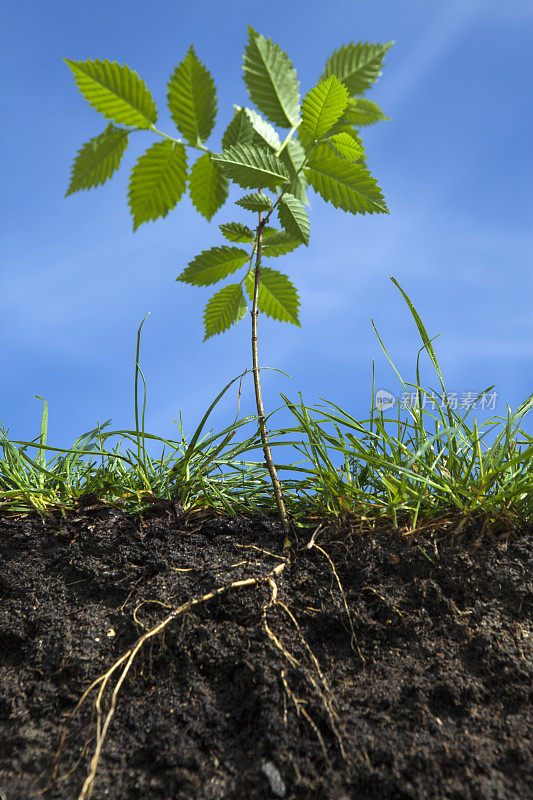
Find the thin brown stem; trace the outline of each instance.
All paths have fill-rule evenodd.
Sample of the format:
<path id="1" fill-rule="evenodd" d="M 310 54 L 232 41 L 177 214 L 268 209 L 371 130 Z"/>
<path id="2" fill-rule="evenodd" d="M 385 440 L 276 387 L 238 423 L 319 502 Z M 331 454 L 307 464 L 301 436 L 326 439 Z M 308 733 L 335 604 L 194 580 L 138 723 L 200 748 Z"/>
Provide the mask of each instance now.
<path id="1" fill-rule="evenodd" d="M 252 357 L 254 382 L 257 410 L 264 455 L 271 479 L 279 515 L 284 532 L 288 534 L 290 530 L 278 475 L 273 461 L 268 438 L 262 397 L 258 356 L 258 338 L 257 334 L 258 300 L 261 266 L 263 229 L 267 219 L 263 220 L 261 211 L 259 214 L 259 224 L 257 230 L 257 243 L 255 267 L 255 277 L 253 301 L 251 315 L 252 319 Z"/>

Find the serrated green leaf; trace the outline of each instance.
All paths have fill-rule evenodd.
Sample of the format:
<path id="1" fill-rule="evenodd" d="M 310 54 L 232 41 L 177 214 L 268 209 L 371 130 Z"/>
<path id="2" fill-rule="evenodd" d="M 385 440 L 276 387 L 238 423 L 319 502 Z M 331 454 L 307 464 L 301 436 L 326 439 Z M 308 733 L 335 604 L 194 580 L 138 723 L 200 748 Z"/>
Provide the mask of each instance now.
<path id="1" fill-rule="evenodd" d="M 310 226 L 309 220 L 303 203 L 297 199 L 292 194 L 284 194 L 278 206 L 278 215 L 280 222 L 287 233 L 298 239 L 307 246 L 309 242 Z"/>
<path id="2" fill-rule="evenodd" d="M 324 158 L 330 156 L 334 154 L 337 155 L 332 145 L 331 140 L 325 140 L 327 141 L 322 141 L 316 145 L 311 152 L 306 165 L 306 168 L 312 166 L 315 161 L 320 161 Z"/>
<path id="3" fill-rule="evenodd" d="M 194 258 L 176 280 L 198 286 L 206 286 L 218 282 L 245 265 L 250 258 L 250 254 L 243 249 L 223 245 L 205 250 Z"/>
<path id="4" fill-rule="evenodd" d="M 298 318 L 299 302 L 298 294 L 293 284 L 286 275 L 270 268 L 262 268 L 260 278 L 258 294 L 258 307 L 261 312 L 277 320 L 291 323 L 300 326 Z M 253 300 L 255 276 L 251 271 L 246 277 L 246 286 L 249 297 Z"/>
<path id="5" fill-rule="evenodd" d="M 221 154 L 212 156 L 213 160 L 218 163 L 226 174 L 239 185 L 244 188 L 269 188 L 287 182 L 288 174 L 284 164 L 270 152 L 265 149 L 250 145 L 236 145 L 224 150 Z"/>
<path id="6" fill-rule="evenodd" d="M 239 222 L 232 222 L 219 225 L 219 228 L 227 240 L 237 243 L 250 243 L 254 242 L 255 234 L 253 230 L 247 226 Z"/>
<path id="7" fill-rule="evenodd" d="M 350 127 L 338 125 L 332 129 L 332 136 L 327 139 L 325 143 L 329 149 L 327 155 L 338 157 L 339 153 L 339 149 L 335 147 L 334 140 L 338 135 L 343 134 L 341 141 L 341 148 L 343 141 L 347 150 L 354 153 L 356 148 L 359 154 L 355 160 L 361 165 L 365 166 L 366 153 L 361 139 L 356 131 Z M 309 165 L 312 166 L 312 162 L 318 158 L 322 158 L 326 152 L 321 150 L 322 142 L 309 159 Z M 349 137 L 350 143 L 346 137 Z"/>
<path id="8" fill-rule="evenodd" d="M 315 144 L 310 151 L 306 166 L 312 166 L 315 161 L 319 161 L 328 156 L 334 156 L 338 157 L 339 153 L 335 148 L 333 142 L 333 137 L 343 132 L 352 139 L 355 145 L 361 149 L 362 155 L 359 160 L 364 162 L 365 154 L 363 144 L 357 132 L 350 125 L 344 124 L 344 114 L 342 119 L 331 128 L 328 137 Z M 305 137 L 308 142 L 310 141 Z"/>
<path id="9" fill-rule="evenodd" d="M 342 119 L 332 128 L 331 132 L 331 136 L 333 136 L 342 133 L 346 133 L 354 142 L 357 145 L 361 148 L 364 154 L 364 147 L 363 142 L 358 133 L 356 129 L 355 131 L 349 124 L 344 124 Z"/>
<path id="10" fill-rule="evenodd" d="M 262 211 L 268 211 L 272 205 L 272 200 L 267 196 L 261 193 L 257 192 L 258 193 L 248 194 L 236 201 L 236 204 L 248 210 L 257 212 Z"/>
<path id="11" fill-rule="evenodd" d="M 341 117 L 348 103 L 349 95 L 348 91 L 335 75 L 331 75 L 326 81 L 320 83 L 308 92 L 302 103 L 302 121 L 300 127 L 311 140 L 321 139 Z"/>
<path id="12" fill-rule="evenodd" d="M 204 153 L 196 162 L 191 169 L 189 187 L 190 197 L 197 210 L 209 221 L 219 208 L 223 205 L 227 198 L 229 181 L 218 165 L 211 160 L 210 154 Z"/>
<path id="13" fill-rule="evenodd" d="M 314 141 L 308 134 L 304 128 L 300 125 L 297 131 L 297 139 L 292 141 L 296 141 L 303 147 L 304 153 L 308 153 L 315 145 Z"/>
<path id="14" fill-rule="evenodd" d="M 358 161 L 364 158 L 365 154 L 363 149 L 347 132 L 342 132 L 331 136 L 331 142 L 336 151 L 344 158 L 350 161 Z"/>
<path id="15" fill-rule="evenodd" d="M 126 65 L 120 65 L 116 62 L 92 60 L 82 62 L 64 59 L 74 75 L 75 81 L 80 91 L 93 108 L 114 122 L 140 128 L 150 128 L 157 120 L 157 110 L 151 94 L 142 79 Z"/>
<path id="16" fill-rule="evenodd" d="M 247 307 L 240 284 L 230 284 L 217 292 L 207 303 L 204 313 L 204 326 L 205 332 L 204 341 L 214 335 L 221 333 L 231 327 L 231 325 L 241 320 L 247 311 Z"/>
<path id="17" fill-rule="evenodd" d="M 139 158 L 131 173 L 128 192 L 128 198 L 130 209 L 134 219 L 134 231 L 144 222 L 166 216 L 168 212 L 175 207 L 185 190 L 187 174 L 186 155 L 184 145 L 166 140 L 154 144 Z"/>
<path id="18" fill-rule="evenodd" d="M 344 114 L 346 122 L 357 127 L 361 127 L 370 125 L 382 120 L 389 120 L 390 118 L 385 115 L 378 105 L 374 102 L 365 98 L 355 98 L 351 97 Z"/>
<path id="19" fill-rule="evenodd" d="M 268 228 L 263 229 L 262 255 L 266 257 L 278 257 L 293 251 L 302 244 L 302 241 L 283 230 Z"/>
<path id="20" fill-rule="evenodd" d="M 176 68 L 168 84 L 167 99 L 170 112 L 173 120 L 180 132 L 192 146 L 207 140 L 215 124 L 217 105 L 215 85 L 210 73 L 197 57 L 192 45 L 184 58 Z"/>
<path id="21" fill-rule="evenodd" d="M 252 144 L 256 136 L 254 128 L 250 119 L 243 108 L 239 108 L 235 113 L 233 119 L 229 124 L 222 138 L 222 148 L 226 149 L 231 146 L 239 144 Z"/>
<path id="22" fill-rule="evenodd" d="M 255 136 L 253 143 L 263 147 L 267 144 L 267 147 L 275 151 L 281 146 L 281 141 L 276 130 L 253 109 L 244 107 L 243 110 L 250 121 L 255 132 Z M 238 112 L 242 107 L 234 105 L 234 107 Z"/>
<path id="23" fill-rule="evenodd" d="M 285 236 L 285 232 L 277 228 L 269 226 L 265 226 L 263 229 L 263 240 L 264 240 L 273 236 L 278 236 L 278 234 Z"/>
<path id="24" fill-rule="evenodd" d="M 244 55 L 243 69 L 245 83 L 252 101 L 263 114 L 273 123 L 285 128 L 290 128 L 299 122 L 299 84 L 296 73 L 288 56 L 277 44 L 257 33 L 252 27 L 248 25 L 249 39 Z"/>
<path id="25" fill-rule="evenodd" d="M 340 81 L 346 85 L 350 95 L 359 95 L 364 93 L 377 79 L 381 73 L 384 57 L 394 42 L 384 44 L 352 43 L 342 47 L 334 52 L 327 60 L 325 69 L 320 80 L 324 80 L 334 74 Z"/>
<path id="26" fill-rule="evenodd" d="M 118 168 L 122 157 L 127 147 L 129 132 L 123 128 L 117 128 L 111 122 L 102 134 L 89 140 L 79 151 L 72 167 L 70 183 L 65 197 L 79 190 L 92 188 L 102 184 L 111 177 Z"/>
<path id="27" fill-rule="evenodd" d="M 327 202 L 331 202 L 336 207 L 353 214 L 360 213 L 389 213 L 382 194 L 375 180 L 366 168 L 333 155 L 312 162 L 311 166 L 305 168 L 308 180 L 311 185 Z"/>
<path id="28" fill-rule="evenodd" d="M 304 171 L 300 168 L 305 159 L 306 152 L 300 141 L 294 139 L 290 139 L 279 156 L 289 171 L 290 181 L 287 191 L 305 204 L 309 205 L 306 195 L 307 181 Z"/>

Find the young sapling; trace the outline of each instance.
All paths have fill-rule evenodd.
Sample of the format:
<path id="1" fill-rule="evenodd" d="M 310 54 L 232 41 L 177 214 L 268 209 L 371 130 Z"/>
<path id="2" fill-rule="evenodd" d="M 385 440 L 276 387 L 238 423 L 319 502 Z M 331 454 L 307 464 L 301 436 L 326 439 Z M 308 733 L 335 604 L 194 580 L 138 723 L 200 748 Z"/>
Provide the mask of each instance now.
<path id="1" fill-rule="evenodd" d="M 245 293 L 251 302 L 252 366 L 258 420 L 263 449 L 283 529 L 288 534 L 289 526 L 280 483 L 270 450 L 262 397 L 258 353 L 258 313 L 299 326 L 299 295 L 288 276 L 263 264 L 263 259 L 284 256 L 302 245 L 309 246 L 308 187 L 339 209 L 352 214 L 388 213 L 381 190 L 367 168 L 360 128 L 387 119 L 377 104 L 363 97 L 381 73 L 384 57 L 392 44 L 351 43 L 338 49 L 327 59 L 323 73 L 301 102 L 296 71 L 284 50 L 249 26 L 243 64 L 244 80 L 254 108 L 234 106 L 234 115 L 223 133 L 220 151 L 206 145 L 215 125 L 218 98 L 211 74 L 198 58 L 192 46 L 172 74 L 167 89 L 167 105 L 181 139 L 157 129 L 157 107 L 143 80 L 127 66 L 105 60 L 67 61 L 79 89 L 88 102 L 110 122 L 103 132 L 83 145 L 74 161 L 67 194 L 101 185 L 117 171 L 131 135 L 145 129 L 158 137 L 132 168 L 127 196 L 135 230 L 143 223 L 166 216 L 183 197 L 188 182 L 190 199 L 199 213 L 209 221 L 227 201 L 230 180 L 248 192 L 235 202 L 240 208 L 257 215 L 251 228 L 237 220 L 218 225 L 223 237 L 232 244 L 216 245 L 198 254 L 176 279 L 197 286 L 210 286 L 243 269 L 240 281 L 227 284 L 213 295 L 204 309 L 204 340 L 225 331 L 244 317 L 247 309 Z M 186 150 L 201 152 L 189 169 Z M 275 212 L 280 227 L 269 225 Z M 283 140 L 276 129 L 286 131 Z"/>

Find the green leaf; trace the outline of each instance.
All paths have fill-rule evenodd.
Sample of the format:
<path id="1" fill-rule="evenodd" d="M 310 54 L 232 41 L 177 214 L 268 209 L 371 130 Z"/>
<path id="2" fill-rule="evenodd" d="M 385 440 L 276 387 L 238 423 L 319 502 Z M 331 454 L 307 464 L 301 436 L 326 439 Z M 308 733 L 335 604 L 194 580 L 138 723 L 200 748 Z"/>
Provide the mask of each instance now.
<path id="1" fill-rule="evenodd" d="M 303 203 L 290 194 L 286 193 L 282 198 L 278 207 L 278 216 L 283 227 L 287 233 L 291 234 L 302 242 L 307 246 L 309 243 L 310 225 L 308 217 Z"/>
<path id="2" fill-rule="evenodd" d="M 276 151 L 281 145 L 281 141 L 276 130 L 253 109 L 249 109 L 244 106 L 243 110 L 250 121 L 255 132 L 254 143 L 262 147 L 266 144 L 270 148 Z M 233 106 L 237 111 L 241 110 L 241 106 Z"/>
<path id="3" fill-rule="evenodd" d="M 207 140 L 214 127 L 217 109 L 216 90 L 211 74 L 199 60 L 192 45 L 185 57 L 175 70 L 168 85 L 168 91 L 167 95 L 168 105 L 172 118 L 178 129 L 190 144 L 194 145 Z"/>
<path id="4" fill-rule="evenodd" d="M 365 158 L 364 150 L 346 131 L 332 136 L 331 141 L 336 151 L 344 158 L 350 161 L 357 161 Z"/>
<path id="5" fill-rule="evenodd" d="M 191 170 L 189 188 L 190 197 L 197 210 L 209 221 L 226 200 L 228 195 L 228 180 L 218 165 L 213 162 L 209 154 L 205 153 L 196 161 Z"/>
<path id="6" fill-rule="evenodd" d="M 350 95 L 359 95 L 364 93 L 377 79 L 381 73 L 384 56 L 395 42 L 391 42 L 385 44 L 351 43 L 336 50 L 327 60 L 325 69 L 320 80 L 324 80 L 334 74 L 342 82 L 346 85 Z"/>
<path id="7" fill-rule="evenodd" d="M 345 147 L 350 149 L 351 152 L 356 146 L 361 154 L 357 160 L 364 165 L 364 161 L 366 157 L 362 141 L 355 130 L 348 125 L 343 125 L 338 123 L 331 129 L 330 134 L 327 138 L 320 141 L 312 150 L 308 159 L 306 166 L 312 167 L 315 161 L 321 161 L 323 158 L 332 156 L 339 157 L 339 150 L 335 148 L 333 139 L 341 133 L 346 134 L 353 143 L 353 147 L 348 144 L 348 140 L 343 136 L 341 142 L 345 141 Z"/>
<path id="8" fill-rule="evenodd" d="M 349 97 L 348 91 L 335 75 L 331 75 L 326 81 L 320 83 L 308 92 L 302 103 L 302 121 L 300 126 L 308 137 L 313 141 L 324 136 L 341 117 L 347 105 Z"/>
<path id="9" fill-rule="evenodd" d="M 236 111 L 232 120 L 229 124 L 222 138 L 222 148 L 226 149 L 231 146 L 238 144 L 252 144 L 255 138 L 255 130 L 249 117 L 246 113 L 245 109 L 241 108 Z"/>
<path id="10" fill-rule="evenodd" d="M 359 135 L 358 132 L 349 125 L 345 124 L 341 121 L 334 126 L 331 131 L 331 137 L 341 133 L 346 133 L 363 152 L 364 154 L 364 148 L 362 140 Z M 332 144 L 329 141 L 328 144 Z"/>
<path id="11" fill-rule="evenodd" d="M 287 182 L 288 174 L 284 164 L 271 153 L 265 149 L 250 145 L 235 145 L 212 157 L 215 162 L 219 164 L 227 175 L 243 188 L 269 188 Z"/>
<path id="12" fill-rule="evenodd" d="M 249 194 L 236 201 L 236 204 L 250 211 L 268 211 L 272 205 L 272 200 L 267 196 L 258 192 L 257 193 Z"/>
<path id="13" fill-rule="evenodd" d="M 373 124 L 381 120 L 389 120 L 390 118 L 385 115 L 378 105 L 374 102 L 365 98 L 350 98 L 349 102 L 344 115 L 346 122 L 357 127 L 361 127 Z"/>
<path id="14" fill-rule="evenodd" d="M 243 70 L 245 83 L 252 101 L 257 107 L 271 122 L 284 128 L 290 128 L 298 123 L 299 115 L 299 83 L 292 62 L 280 47 L 256 32 L 252 27 L 248 25 L 249 41 L 244 54 Z"/>
<path id="15" fill-rule="evenodd" d="M 219 225 L 219 228 L 225 237 L 230 241 L 238 243 L 252 243 L 256 237 L 254 231 L 247 226 L 239 222 L 231 222 Z"/>
<path id="16" fill-rule="evenodd" d="M 315 161 L 319 161 L 334 154 L 338 155 L 334 150 L 330 139 L 320 142 L 313 148 L 307 161 L 306 168 L 312 166 Z"/>
<path id="17" fill-rule="evenodd" d="M 129 206 L 134 219 L 134 231 L 144 222 L 166 216 L 169 210 L 173 209 L 185 191 L 186 183 L 186 157 L 184 145 L 166 140 L 154 144 L 139 158 L 131 173 L 128 194 Z"/>
<path id="18" fill-rule="evenodd" d="M 306 152 L 300 141 L 291 138 L 279 156 L 289 171 L 290 182 L 286 190 L 305 204 L 309 204 L 306 196 L 307 180 L 304 171 L 299 169 L 305 160 Z"/>
<path id="19" fill-rule="evenodd" d="M 204 313 L 204 326 L 205 332 L 204 341 L 213 335 L 221 333 L 231 327 L 231 325 L 241 320 L 246 313 L 247 307 L 240 284 L 230 284 L 217 292 L 209 301 L 206 306 Z"/>
<path id="20" fill-rule="evenodd" d="M 151 95 L 142 79 L 126 65 L 120 65 L 116 62 L 95 60 L 82 62 L 64 59 L 74 75 L 75 81 L 80 91 L 93 108 L 114 122 L 140 128 L 150 128 L 157 120 L 157 110 Z"/>
<path id="21" fill-rule="evenodd" d="M 223 245 L 218 247 L 214 247 L 202 252 L 194 258 L 176 280 L 198 286 L 206 286 L 220 281 L 246 264 L 251 255 L 243 249 Z"/>
<path id="22" fill-rule="evenodd" d="M 262 267 L 258 293 L 258 306 L 260 311 L 277 320 L 291 323 L 300 326 L 298 317 L 299 303 L 298 294 L 294 286 L 287 276 L 275 270 Z M 255 277 L 251 271 L 246 277 L 246 286 L 250 299 L 253 300 Z"/>
<path id="23" fill-rule="evenodd" d="M 283 230 L 271 229 L 265 228 L 263 232 L 262 255 L 266 257 L 277 257 L 288 253 L 294 250 L 302 244 L 301 239 L 295 237 Z"/>
<path id="24" fill-rule="evenodd" d="M 382 194 L 375 180 L 366 168 L 360 165 L 332 155 L 313 161 L 311 166 L 305 168 L 309 183 L 327 202 L 331 202 L 336 207 L 353 214 L 360 213 L 389 213 Z"/>
<path id="25" fill-rule="evenodd" d="M 66 196 L 83 189 L 89 189 L 102 184 L 111 177 L 118 168 L 128 143 L 128 131 L 123 128 L 117 128 L 111 122 L 103 133 L 85 143 L 79 151 L 72 167 L 71 178 Z"/>
<path id="26" fill-rule="evenodd" d="M 338 157 L 339 153 L 335 148 L 333 142 L 333 137 L 341 133 L 346 133 L 361 150 L 362 154 L 359 160 L 364 160 L 365 156 L 363 145 L 358 133 L 350 125 L 344 124 L 344 114 L 342 119 L 331 128 L 327 137 L 321 140 L 313 146 L 305 134 L 304 138 L 307 146 L 311 148 L 306 166 L 312 166 L 315 161 L 319 161 L 328 156 L 334 156 Z"/>

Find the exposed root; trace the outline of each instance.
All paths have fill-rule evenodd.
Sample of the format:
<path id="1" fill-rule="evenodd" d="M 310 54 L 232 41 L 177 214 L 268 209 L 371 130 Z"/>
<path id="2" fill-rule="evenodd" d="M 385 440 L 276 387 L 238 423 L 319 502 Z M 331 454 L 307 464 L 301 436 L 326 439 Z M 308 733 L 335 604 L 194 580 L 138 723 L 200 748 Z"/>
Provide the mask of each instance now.
<path id="1" fill-rule="evenodd" d="M 180 616 L 194 607 L 230 591 L 258 585 L 267 582 L 277 592 L 275 580 L 282 572 L 286 565 L 286 560 L 274 567 L 266 577 L 257 577 L 240 580 L 222 586 L 197 598 L 192 599 L 172 610 L 162 621 L 142 635 L 133 647 L 127 651 L 103 674 L 93 681 L 85 691 L 69 716 L 76 714 L 91 692 L 99 686 L 94 705 L 96 713 L 96 741 L 88 773 L 77 800 L 90 800 L 92 794 L 104 743 L 115 712 L 119 692 L 138 653 L 147 641 L 165 630 L 168 625 Z M 103 696 L 110 680 L 119 668 L 122 667 L 111 694 L 109 708 L 105 716 L 102 707 Z M 66 734 L 62 739 L 56 755 L 53 778 L 57 775 L 58 762 Z"/>
<path id="2" fill-rule="evenodd" d="M 91 800 L 105 741 L 116 709 L 119 693 L 134 662 L 143 646 L 154 637 L 163 633 L 171 623 L 194 607 L 234 590 L 268 584 L 271 598 L 263 605 L 263 626 L 268 638 L 281 653 L 292 669 L 303 677 L 321 703 L 343 759 L 349 762 L 339 728 L 339 719 L 335 707 L 334 696 L 321 670 L 319 662 L 305 638 L 294 615 L 288 606 L 279 600 L 276 579 L 283 571 L 288 562 L 284 557 L 252 545 L 246 545 L 251 549 L 256 549 L 263 554 L 282 560 L 265 576 L 247 578 L 223 585 L 199 597 L 193 598 L 171 610 L 163 620 L 151 628 L 145 627 L 145 633 L 85 690 L 69 716 L 75 715 L 93 691 L 97 690 L 93 706 L 96 713 L 94 744 L 88 772 L 77 800 Z M 268 610 L 274 607 L 280 609 L 288 616 L 297 633 L 308 659 L 307 666 L 290 652 L 270 627 L 268 621 Z M 327 750 L 323 735 L 306 707 L 307 700 L 297 697 L 291 688 L 286 669 L 282 669 L 280 674 L 285 696 L 294 707 L 297 715 L 303 717 L 312 729 L 326 759 Z M 355 640 L 355 633 L 345 594 L 334 564 L 329 556 L 315 541 L 314 536 L 307 548 L 315 547 L 328 561 L 340 591 L 350 624 L 353 643 Z M 57 752 L 51 783 L 56 779 L 61 752 L 66 738 L 64 734 Z M 134 619 L 141 626 L 137 613 L 144 604 L 156 603 L 164 607 L 169 607 L 157 600 L 143 600 L 135 608 Z M 107 710 L 102 709 L 106 691 L 111 692 Z M 84 745 L 83 752 L 89 748 L 90 737 Z M 230 567 L 242 566 L 245 562 L 239 561 Z"/>
<path id="3" fill-rule="evenodd" d="M 324 555 L 330 566 L 340 592 L 343 602 L 344 607 L 349 623 L 351 634 L 351 643 L 352 649 L 356 650 L 360 658 L 362 663 L 364 663 L 365 659 L 359 647 L 357 640 L 351 612 L 349 608 L 344 590 L 333 561 L 329 555 L 323 548 L 316 544 L 313 544 L 314 548 Z"/>
<path id="4" fill-rule="evenodd" d="M 287 696 L 294 704 L 297 716 L 303 715 L 311 726 L 320 744 L 324 758 L 327 758 L 327 752 L 323 737 L 315 723 L 306 710 L 304 705 L 307 701 L 297 698 L 292 691 L 286 677 L 286 669 L 281 669 L 281 678 Z"/>
<path id="5" fill-rule="evenodd" d="M 272 594 L 270 600 L 263 608 L 263 625 L 268 637 L 281 652 L 292 668 L 302 674 L 318 696 L 323 706 L 331 729 L 337 741 L 339 749 L 344 760 L 348 761 L 341 733 L 338 728 L 338 717 L 334 705 L 334 697 L 320 668 L 319 662 L 302 633 L 299 624 L 290 609 L 283 603 L 277 599 L 277 586 L 274 580 L 268 578 Z M 299 661 L 294 655 L 290 653 L 268 625 L 267 614 L 268 609 L 273 606 L 278 606 L 286 612 L 297 631 L 301 642 L 308 654 L 309 658 L 318 677 L 317 681 L 312 672 Z M 311 726 L 319 741 L 325 757 L 327 753 L 323 738 L 316 724 L 312 719 L 304 706 L 305 701 L 295 697 L 289 686 L 286 675 L 286 670 L 281 669 L 281 678 L 286 694 L 293 702 L 298 715 L 302 714 Z"/>

